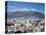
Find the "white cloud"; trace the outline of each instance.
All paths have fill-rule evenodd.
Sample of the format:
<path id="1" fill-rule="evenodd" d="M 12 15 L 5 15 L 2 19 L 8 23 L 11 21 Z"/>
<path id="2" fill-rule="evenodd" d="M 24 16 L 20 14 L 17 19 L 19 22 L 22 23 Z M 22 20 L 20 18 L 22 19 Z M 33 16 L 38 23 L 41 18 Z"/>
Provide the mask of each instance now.
<path id="1" fill-rule="evenodd" d="M 28 11 L 30 9 L 24 8 L 19 8 L 14 11 Z"/>
<path id="2" fill-rule="evenodd" d="M 34 9 L 22 8 L 18 8 L 16 9 L 15 10 L 15 11 L 19 11 L 23 12 L 30 11 L 34 11 L 34 12 L 39 10 Z"/>
<path id="3" fill-rule="evenodd" d="M 35 12 L 39 12 L 40 11 L 35 9 L 23 8 L 16 8 L 10 11 L 14 12 L 18 12 L 16 11 L 21 12 L 27 12 L 31 11 Z"/>
<path id="4" fill-rule="evenodd" d="M 33 11 L 38 11 L 35 9 L 29 9 Z"/>

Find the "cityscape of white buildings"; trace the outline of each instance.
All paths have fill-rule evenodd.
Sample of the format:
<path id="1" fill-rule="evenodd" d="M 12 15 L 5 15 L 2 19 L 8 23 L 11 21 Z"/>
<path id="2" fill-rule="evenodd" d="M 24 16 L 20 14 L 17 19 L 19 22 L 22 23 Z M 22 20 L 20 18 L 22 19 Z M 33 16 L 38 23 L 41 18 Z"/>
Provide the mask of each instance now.
<path id="1" fill-rule="evenodd" d="M 7 28 L 8 32 L 6 33 L 9 33 L 10 31 L 10 34 L 12 30 L 14 32 L 21 31 L 22 33 L 25 32 L 39 32 L 44 31 L 45 26 L 44 28 L 45 22 L 45 20 L 43 19 L 38 18 L 34 17 L 29 17 L 27 18 L 24 17 L 20 18 L 7 18 Z M 18 32 L 18 33 L 19 33 L 20 32 Z"/>

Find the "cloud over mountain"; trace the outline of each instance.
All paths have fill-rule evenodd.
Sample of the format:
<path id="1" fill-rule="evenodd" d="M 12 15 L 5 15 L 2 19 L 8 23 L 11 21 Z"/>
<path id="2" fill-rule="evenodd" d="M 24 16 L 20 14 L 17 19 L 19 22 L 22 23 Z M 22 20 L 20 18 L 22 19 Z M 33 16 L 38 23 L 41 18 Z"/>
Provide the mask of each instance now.
<path id="1" fill-rule="evenodd" d="M 14 10 L 14 11 L 19 12 L 17 11 L 21 12 L 24 12 L 29 11 L 27 12 L 31 11 L 35 12 L 39 10 L 33 9 L 23 8 L 19 8 Z"/>

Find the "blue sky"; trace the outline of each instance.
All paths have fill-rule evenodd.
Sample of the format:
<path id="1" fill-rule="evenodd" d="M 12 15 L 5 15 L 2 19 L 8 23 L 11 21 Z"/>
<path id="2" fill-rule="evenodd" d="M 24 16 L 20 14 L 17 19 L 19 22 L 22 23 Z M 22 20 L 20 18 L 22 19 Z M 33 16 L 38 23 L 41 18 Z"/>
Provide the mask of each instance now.
<path id="1" fill-rule="evenodd" d="M 44 13 L 44 6 L 45 8 L 44 3 L 37 3 L 25 2 L 18 2 L 12 1 L 8 1 L 7 6 L 8 12 L 12 12 L 12 11 L 17 9 L 18 8 L 26 8 L 31 9 L 35 9 L 40 11 L 40 13 Z"/>

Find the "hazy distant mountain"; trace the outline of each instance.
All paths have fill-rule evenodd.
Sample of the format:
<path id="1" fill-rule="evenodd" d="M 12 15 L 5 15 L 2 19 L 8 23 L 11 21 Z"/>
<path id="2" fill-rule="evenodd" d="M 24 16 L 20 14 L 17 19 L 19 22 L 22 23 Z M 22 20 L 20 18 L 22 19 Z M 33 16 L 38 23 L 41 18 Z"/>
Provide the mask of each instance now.
<path id="1" fill-rule="evenodd" d="M 26 17 L 32 16 L 40 18 L 43 18 L 44 16 L 45 15 L 41 13 L 33 10 L 29 10 L 31 11 L 21 11 L 9 12 L 7 15 L 7 17 L 12 17 L 10 18 L 15 17 L 23 17 L 28 16 Z"/>

